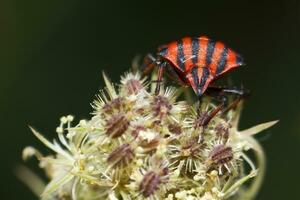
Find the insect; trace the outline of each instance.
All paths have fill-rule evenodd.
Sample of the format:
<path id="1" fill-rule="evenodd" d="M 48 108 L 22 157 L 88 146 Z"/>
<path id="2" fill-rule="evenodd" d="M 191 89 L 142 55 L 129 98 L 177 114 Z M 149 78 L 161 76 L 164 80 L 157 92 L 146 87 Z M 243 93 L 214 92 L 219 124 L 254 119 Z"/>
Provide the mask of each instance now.
<path id="1" fill-rule="evenodd" d="M 171 42 L 165 45 L 160 46 L 155 56 L 148 54 L 144 60 L 144 64 L 145 68 L 144 73 L 149 73 L 156 65 L 158 68 L 158 73 L 157 84 L 155 92 L 158 95 L 160 91 L 160 84 L 162 80 L 164 71 L 166 71 L 170 74 L 172 78 L 177 80 L 181 85 L 192 87 L 195 93 L 196 93 L 200 101 L 206 90 L 210 90 L 210 93 L 218 93 L 218 95 L 224 97 L 222 94 L 227 93 L 241 97 L 246 95 L 245 90 L 233 88 L 210 86 L 214 81 L 230 71 L 244 65 L 243 57 L 237 53 L 220 41 L 215 41 L 205 36 L 199 37 L 185 37 L 177 41 Z M 222 104 L 212 112 L 214 115 L 226 105 L 226 100 L 224 100 Z M 210 116 L 211 119 L 214 116 Z"/>

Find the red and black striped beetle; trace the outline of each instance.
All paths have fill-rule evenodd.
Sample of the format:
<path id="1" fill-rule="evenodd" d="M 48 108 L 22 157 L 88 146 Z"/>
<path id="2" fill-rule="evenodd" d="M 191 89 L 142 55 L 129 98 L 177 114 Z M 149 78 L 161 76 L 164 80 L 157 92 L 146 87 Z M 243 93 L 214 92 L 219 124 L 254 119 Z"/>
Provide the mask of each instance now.
<path id="1" fill-rule="evenodd" d="M 248 93 L 241 89 L 222 87 L 210 87 L 212 82 L 219 78 L 226 73 L 243 65 L 244 65 L 243 57 L 221 42 L 212 40 L 205 36 L 200 37 L 185 37 L 177 41 L 174 41 L 159 47 L 155 57 L 150 54 L 149 53 L 145 59 L 144 64 L 146 67 L 144 72 L 146 73 L 151 70 L 154 66 L 158 66 L 158 75 L 157 86 L 155 92 L 157 96 L 160 91 L 160 84 L 162 80 L 163 74 L 166 69 L 172 72 L 174 79 L 176 77 L 177 81 L 186 86 L 191 86 L 201 101 L 201 98 L 207 89 L 215 90 L 220 94 L 228 93 L 241 97 Z M 217 113 L 219 110 L 224 109 L 225 103 L 224 101 L 213 113 Z M 210 116 L 211 119 L 214 116 Z"/>

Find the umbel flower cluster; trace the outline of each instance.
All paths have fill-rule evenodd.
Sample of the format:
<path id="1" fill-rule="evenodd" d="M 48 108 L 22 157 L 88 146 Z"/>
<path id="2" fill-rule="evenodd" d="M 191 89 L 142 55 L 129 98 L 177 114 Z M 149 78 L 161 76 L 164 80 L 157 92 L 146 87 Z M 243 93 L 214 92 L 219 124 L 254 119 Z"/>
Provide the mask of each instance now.
<path id="1" fill-rule="evenodd" d="M 237 130 L 241 107 L 241 102 L 236 108 L 224 113 L 217 114 L 206 127 L 200 126 L 201 115 L 207 115 L 216 105 L 210 98 L 206 98 L 201 104 L 201 111 L 200 115 L 196 115 L 196 105 L 192 105 L 184 101 L 176 101 L 179 94 L 177 89 L 169 87 L 162 89 L 159 95 L 155 95 L 153 91 L 155 83 L 148 82 L 140 77 L 139 73 L 126 73 L 121 79 L 121 83 L 114 86 L 104 74 L 104 79 L 106 86 L 92 105 L 94 109 L 92 118 L 88 120 L 80 120 L 78 124 L 73 125 L 73 115 L 65 116 L 60 119 L 60 124 L 56 130 L 59 139 L 51 142 L 34 129 L 30 128 L 35 136 L 50 149 L 54 151 L 52 155 L 44 155 L 39 151 L 32 147 L 25 148 L 23 154 L 24 159 L 35 155 L 39 162 L 39 166 L 44 169 L 49 179 L 49 183 L 44 188 L 40 198 L 46 200 L 92 200 L 96 199 L 113 200 L 162 200 L 195 200 L 252 199 L 260 186 L 264 169 L 264 154 L 253 135 L 271 126 L 277 122 L 265 123 L 243 131 Z M 257 158 L 250 158 L 246 153 L 251 150 Z"/>

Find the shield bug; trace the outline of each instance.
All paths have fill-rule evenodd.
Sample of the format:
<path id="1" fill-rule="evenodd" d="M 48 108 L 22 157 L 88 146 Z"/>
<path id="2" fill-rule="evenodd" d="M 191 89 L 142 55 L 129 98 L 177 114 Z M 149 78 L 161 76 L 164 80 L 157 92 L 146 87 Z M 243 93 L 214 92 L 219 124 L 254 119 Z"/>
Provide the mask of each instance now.
<path id="1" fill-rule="evenodd" d="M 230 104 L 226 109 L 227 110 L 235 106 L 240 99 L 249 92 L 243 89 L 210 86 L 214 81 L 230 71 L 244 65 L 243 57 L 220 41 L 215 41 L 205 36 L 199 37 L 185 37 L 177 41 L 174 41 L 159 47 L 155 56 L 149 54 L 145 57 L 143 67 L 144 65 L 144 74 L 149 73 L 156 65 L 158 68 L 158 73 L 157 84 L 155 92 L 158 95 L 160 91 L 160 84 L 162 80 L 164 71 L 167 71 L 173 79 L 185 86 L 192 87 L 201 102 L 201 98 L 207 89 L 213 94 L 217 94 L 222 101 L 221 105 L 216 108 L 205 120 L 204 118 L 202 125 L 204 125 L 208 123 L 212 117 L 225 107 L 227 99 L 224 94 L 229 94 L 238 96 L 237 100 Z"/>

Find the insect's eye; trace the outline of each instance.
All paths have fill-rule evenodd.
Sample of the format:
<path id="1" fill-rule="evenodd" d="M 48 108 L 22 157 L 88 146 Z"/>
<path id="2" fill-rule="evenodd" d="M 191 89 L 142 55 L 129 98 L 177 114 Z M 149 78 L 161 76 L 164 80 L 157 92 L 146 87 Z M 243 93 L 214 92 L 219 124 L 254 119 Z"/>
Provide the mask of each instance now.
<path id="1" fill-rule="evenodd" d="M 157 56 L 156 61 L 155 60 L 156 65 L 161 65 L 162 64 L 162 60 L 161 56 Z"/>
<path id="2" fill-rule="evenodd" d="M 161 46 L 160 48 L 159 46 L 158 52 L 159 50 L 159 54 L 162 56 L 165 56 L 167 54 L 168 48 L 167 46 Z"/>

